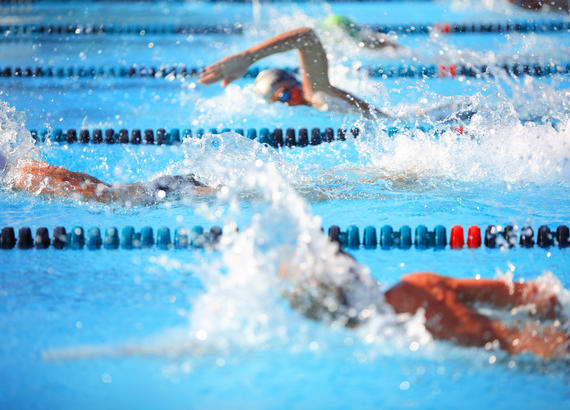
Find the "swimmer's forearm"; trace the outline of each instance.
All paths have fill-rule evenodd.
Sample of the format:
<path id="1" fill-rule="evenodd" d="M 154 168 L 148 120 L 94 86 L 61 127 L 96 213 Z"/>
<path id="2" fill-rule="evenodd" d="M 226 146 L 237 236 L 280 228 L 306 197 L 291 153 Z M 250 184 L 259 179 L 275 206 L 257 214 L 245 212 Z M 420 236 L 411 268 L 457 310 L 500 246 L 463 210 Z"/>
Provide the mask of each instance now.
<path id="1" fill-rule="evenodd" d="M 318 37 L 311 28 L 304 27 L 280 34 L 266 41 L 256 45 L 248 49 L 243 52 L 250 61 L 250 65 L 266 57 L 283 52 L 295 49 L 299 50 L 300 61 L 303 72 L 303 90 L 306 96 L 310 98 L 314 90 L 323 90 L 330 87 L 328 75 L 328 61 L 326 53 Z"/>
<path id="2" fill-rule="evenodd" d="M 303 92 L 309 97 L 315 89 L 324 89 L 329 86 L 328 73 L 328 63 L 326 54 L 316 34 L 309 28 L 299 28 L 281 34 L 239 53 L 226 57 L 204 69 L 200 74 L 199 82 L 206 85 L 221 81 L 223 87 L 244 75 L 252 64 L 268 56 L 294 49 L 299 49 L 301 67 L 303 72 Z"/>
<path id="3" fill-rule="evenodd" d="M 527 325 L 521 329 L 508 327 L 498 320 L 491 321 L 486 318 L 482 320 L 469 321 L 461 328 L 455 330 L 456 335 L 450 338 L 461 344 L 468 346 L 485 346 L 496 343 L 504 350 L 510 354 L 516 355 L 526 352 L 531 352 L 538 356 L 546 358 L 561 357 L 566 354 L 568 347 L 568 338 L 564 332 L 553 326 L 540 327 L 540 326 Z"/>
<path id="4" fill-rule="evenodd" d="M 90 201 L 105 202 L 111 201 L 110 189 L 110 185 L 90 175 L 83 173 L 70 171 L 62 167 L 52 166 L 45 162 L 31 161 L 22 161 L 15 166 L 14 173 L 14 180 L 13 189 L 20 190 L 34 194 L 51 195 L 66 197 L 80 197 L 84 200 Z"/>
<path id="5" fill-rule="evenodd" d="M 252 47 L 243 52 L 248 55 L 252 64 L 266 57 L 294 49 L 305 49 L 314 45 L 315 41 L 320 43 L 312 29 L 305 27 L 282 33 Z"/>
<path id="6" fill-rule="evenodd" d="M 547 318 L 555 318 L 560 312 L 560 303 L 556 295 L 553 293 L 542 290 L 533 282 L 525 283 L 517 283 L 519 282 L 508 283 L 502 280 L 482 279 L 453 279 L 449 278 L 450 283 L 456 290 L 463 303 L 474 304 L 478 302 L 485 303 L 498 307 L 514 307 L 528 305 L 533 305 L 535 313 Z"/>

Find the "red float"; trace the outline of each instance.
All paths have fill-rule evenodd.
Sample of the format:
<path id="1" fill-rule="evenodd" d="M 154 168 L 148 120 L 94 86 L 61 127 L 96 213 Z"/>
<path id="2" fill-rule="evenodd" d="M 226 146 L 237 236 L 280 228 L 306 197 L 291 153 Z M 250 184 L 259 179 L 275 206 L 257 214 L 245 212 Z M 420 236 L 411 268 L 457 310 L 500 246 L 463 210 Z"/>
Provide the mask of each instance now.
<path id="1" fill-rule="evenodd" d="M 463 248 L 464 244 L 464 233 L 463 229 L 460 225 L 456 225 L 451 228 L 450 242 L 449 243 L 451 249 L 459 249 Z"/>
<path id="2" fill-rule="evenodd" d="M 481 235 L 480 228 L 477 226 L 470 226 L 468 230 L 467 246 L 470 248 L 479 248 L 481 245 Z"/>

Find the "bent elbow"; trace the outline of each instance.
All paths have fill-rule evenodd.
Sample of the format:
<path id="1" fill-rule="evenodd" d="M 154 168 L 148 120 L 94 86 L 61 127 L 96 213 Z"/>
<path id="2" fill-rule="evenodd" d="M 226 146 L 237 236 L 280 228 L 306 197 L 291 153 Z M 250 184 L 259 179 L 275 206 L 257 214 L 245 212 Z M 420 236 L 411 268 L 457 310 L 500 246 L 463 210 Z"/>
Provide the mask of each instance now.
<path id="1" fill-rule="evenodd" d="M 310 34 L 315 35 L 314 30 L 312 28 L 305 26 L 306 27 L 301 27 L 298 29 L 297 29 L 299 33 L 308 34 Z"/>
<path id="2" fill-rule="evenodd" d="M 317 35 L 313 29 L 309 27 L 302 27 L 298 29 L 297 28 L 297 33 L 299 36 L 299 41 L 303 41 L 320 42 L 320 41 Z"/>

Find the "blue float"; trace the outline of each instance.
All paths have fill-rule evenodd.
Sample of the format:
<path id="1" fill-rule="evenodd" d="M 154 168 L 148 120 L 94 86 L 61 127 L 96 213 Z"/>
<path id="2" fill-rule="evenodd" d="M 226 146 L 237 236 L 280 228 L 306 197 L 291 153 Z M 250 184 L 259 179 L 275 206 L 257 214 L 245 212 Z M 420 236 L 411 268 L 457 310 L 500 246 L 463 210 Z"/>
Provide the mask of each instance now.
<path id="1" fill-rule="evenodd" d="M 70 245 L 69 243 L 70 248 L 76 250 L 82 250 L 85 244 L 85 240 L 84 231 L 82 227 L 77 226 L 73 228 L 72 227 L 70 239 Z"/>
<path id="2" fill-rule="evenodd" d="M 166 250 L 170 248 L 171 246 L 171 242 L 170 229 L 167 227 L 161 227 L 158 229 L 157 238 L 157 246 L 161 249 Z"/>
<path id="3" fill-rule="evenodd" d="M 135 232 L 134 227 L 130 226 L 126 226 L 122 229 L 121 234 L 120 245 L 122 249 L 133 249 L 134 245 L 133 240 L 134 242 L 134 238 Z"/>
<path id="4" fill-rule="evenodd" d="M 104 242 L 103 243 L 104 248 L 109 250 L 118 249 L 120 241 L 119 242 L 119 237 L 117 228 L 113 227 L 110 227 L 105 230 Z"/>
<path id="5" fill-rule="evenodd" d="M 377 247 L 377 235 L 376 228 L 372 226 L 367 226 L 364 228 L 363 237 L 363 244 L 366 249 L 372 249 Z M 329 231 L 329 237 L 330 235 L 330 229 Z"/>
<path id="6" fill-rule="evenodd" d="M 101 232 L 99 228 L 97 227 L 93 227 L 88 230 L 87 237 L 87 248 L 91 250 L 96 250 L 100 249 L 102 245 Z"/>

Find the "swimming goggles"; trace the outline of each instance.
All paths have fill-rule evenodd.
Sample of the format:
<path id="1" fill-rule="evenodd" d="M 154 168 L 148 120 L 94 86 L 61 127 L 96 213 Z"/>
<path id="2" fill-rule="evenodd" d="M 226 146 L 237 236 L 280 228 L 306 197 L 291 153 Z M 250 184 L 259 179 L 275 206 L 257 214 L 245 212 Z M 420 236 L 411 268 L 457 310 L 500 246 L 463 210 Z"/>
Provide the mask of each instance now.
<path id="1" fill-rule="evenodd" d="M 291 93 L 286 89 L 282 89 L 277 95 L 277 100 L 283 103 L 285 103 L 289 101 L 291 97 Z"/>

